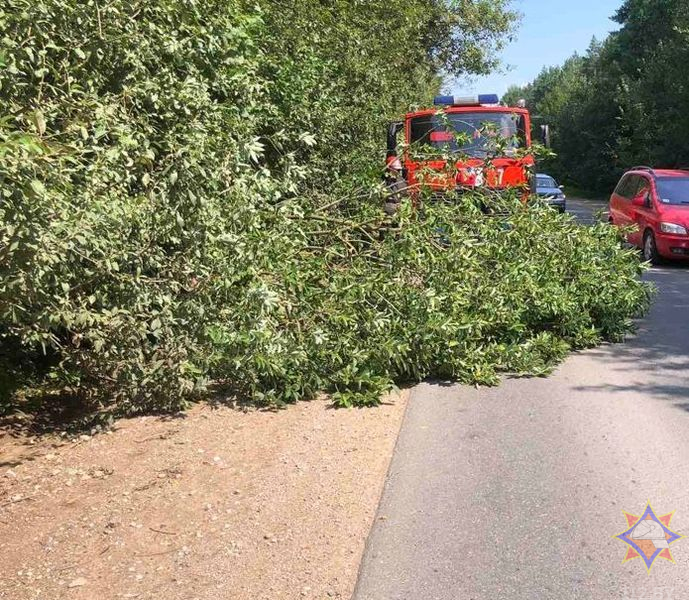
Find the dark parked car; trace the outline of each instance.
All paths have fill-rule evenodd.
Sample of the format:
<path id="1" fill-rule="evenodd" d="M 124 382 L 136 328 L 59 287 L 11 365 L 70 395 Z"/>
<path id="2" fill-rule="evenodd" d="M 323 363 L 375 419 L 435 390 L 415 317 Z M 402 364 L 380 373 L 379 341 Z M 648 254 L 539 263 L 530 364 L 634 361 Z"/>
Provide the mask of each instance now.
<path id="1" fill-rule="evenodd" d="M 561 186 L 558 185 L 554 178 L 546 174 L 536 174 L 536 192 L 538 196 L 547 199 L 550 205 L 560 212 L 564 212 L 566 208 L 566 197 Z"/>

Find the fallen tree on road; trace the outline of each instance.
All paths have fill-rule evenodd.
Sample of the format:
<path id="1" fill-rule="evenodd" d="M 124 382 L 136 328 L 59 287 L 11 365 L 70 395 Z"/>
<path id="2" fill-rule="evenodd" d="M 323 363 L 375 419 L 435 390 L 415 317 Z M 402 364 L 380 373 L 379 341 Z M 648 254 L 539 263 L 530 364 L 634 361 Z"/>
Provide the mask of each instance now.
<path id="1" fill-rule="evenodd" d="M 491 51 L 510 27 L 511 16 L 502 3 L 470 2 L 451 8 L 443 1 L 401 3 L 394 47 L 381 48 L 372 34 L 371 4 L 351 7 L 346 32 L 340 20 L 301 1 L 278 8 L 295 11 L 294 32 L 270 1 L 258 12 L 241 2 L 111 2 L 105 6 L 68 0 L 10 1 L 12 10 L 0 13 L 5 38 L 0 75 L 3 115 L 0 121 L 0 359 L 5 407 L 11 399 L 70 394 L 95 410 L 125 413 L 176 409 L 203 392 L 209 381 L 221 382 L 234 396 L 275 405 L 329 392 L 339 405 L 373 404 L 393 383 L 435 376 L 492 384 L 500 371 L 544 373 L 570 349 L 620 337 L 648 300 L 637 259 L 620 248 L 615 232 L 603 227 L 583 228 L 544 209 L 524 210 L 519 202 L 509 203 L 502 221 L 483 217 L 472 194 L 455 204 L 429 204 L 420 212 L 407 203 L 391 221 L 383 212 L 375 151 L 385 118 L 438 87 L 439 68 L 480 72 L 491 68 Z M 419 74 L 395 98 L 400 70 Z M 472 61 L 459 65 L 447 40 L 464 48 Z M 435 26 L 457 30 L 459 38 L 440 35 Z M 431 32 L 421 37 L 416 29 L 421 18 Z M 349 45 L 368 48 L 360 57 Z M 388 2 L 375 5 L 388 16 Z"/>

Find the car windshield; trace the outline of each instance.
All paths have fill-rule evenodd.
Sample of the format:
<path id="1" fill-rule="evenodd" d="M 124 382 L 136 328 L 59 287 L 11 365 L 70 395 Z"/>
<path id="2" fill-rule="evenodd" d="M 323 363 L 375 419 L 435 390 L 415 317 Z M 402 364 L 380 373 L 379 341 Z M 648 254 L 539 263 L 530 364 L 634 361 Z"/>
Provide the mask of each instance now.
<path id="1" fill-rule="evenodd" d="M 474 157 L 484 157 L 490 152 L 495 151 L 498 140 L 505 144 L 505 154 L 514 156 L 515 150 L 523 145 L 524 137 L 519 126 L 520 116 L 505 112 L 477 112 L 475 113 L 450 113 L 418 117 L 411 120 L 411 144 L 419 146 L 431 146 L 445 152 L 461 152 Z"/>
<path id="2" fill-rule="evenodd" d="M 673 205 L 689 205 L 689 177 L 674 177 L 670 178 L 657 178 L 656 183 L 658 197 L 662 203 Z"/>
<path id="3" fill-rule="evenodd" d="M 537 187 L 544 188 L 557 188 L 558 186 L 555 180 L 548 176 L 537 176 Z"/>

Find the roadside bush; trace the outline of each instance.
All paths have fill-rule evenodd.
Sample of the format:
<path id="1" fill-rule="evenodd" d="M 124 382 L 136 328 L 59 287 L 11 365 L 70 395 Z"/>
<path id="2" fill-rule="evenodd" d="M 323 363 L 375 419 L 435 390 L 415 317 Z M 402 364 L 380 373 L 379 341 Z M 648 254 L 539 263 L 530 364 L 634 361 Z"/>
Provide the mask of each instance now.
<path id="1" fill-rule="evenodd" d="M 646 299 L 638 264 L 606 227 L 585 229 L 544 209 L 524 211 L 515 200 L 500 219 L 484 217 L 471 194 L 455 204 L 426 205 L 422 212 L 408 206 L 392 221 L 382 214 L 378 164 L 385 117 L 400 113 L 413 98 L 426 98 L 438 87 L 440 70 L 485 72 L 513 19 L 504 2 L 334 2 L 329 10 L 310 2 L 175 1 L 5 0 L 0 7 L 0 195 L 0 382 L 6 397 L 22 385 L 75 393 L 99 407 L 124 413 L 175 409 L 202 391 L 209 379 L 223 383 L 236 396 L 278 405 L 328 390 L 341 405 L 374 403 L 395 382 L 435 375 L 491 384 L 499 371 L 544 372 L 569 349 L 621 336 Z M 388 46 L 373 34 L 390 10 Z M 400 73 L 415 75 L 401 84 Z M 458 62 L 459 48 L 469 58 Z"/>
<path id="2" fill-rule="evenodd" d="M 251 109 L 260 99 L 254 89 L 259 21 L 228 2 L 205 2 L 203 24 L 194 2 L 114 2 L 101 6 L 96 2 L 27 2 L 19 0 L 6 3 L 0 16 L 3 31 L 0 140 L 2 199 L 0 206 L 0 317 L 4 343 L 17 339 L 28 354 L 40 349 L 51 356 L 46 381 L 133 408 L 171 408 L 193 392 L 203 371 L 202 339 L 210 304 L 200 289 L 216 270 L 216 261 L 230 258 L 218 255 L 215 238 L 254 223 L 251 207 L 233 210 L 240 189 L 224 190 L 243 175 L 252 150 Z"/>

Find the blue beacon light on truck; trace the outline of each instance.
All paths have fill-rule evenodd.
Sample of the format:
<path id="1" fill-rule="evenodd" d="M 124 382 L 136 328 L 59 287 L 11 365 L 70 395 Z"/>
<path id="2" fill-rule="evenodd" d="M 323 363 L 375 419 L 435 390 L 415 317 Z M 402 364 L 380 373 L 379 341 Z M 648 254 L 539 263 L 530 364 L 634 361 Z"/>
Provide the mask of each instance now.
<path id="1" fill-rule="evenodd" d="M 494 105 L 499 103 L 499 98 L 497 94 L 480 94 L 482 95 L 468 96 L 460 96 L 448 95 L 436 96 L 434 99 L 434 105 L 466 105 L 470 106 L 475 105 Z"/>

